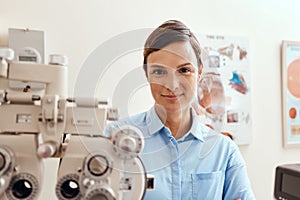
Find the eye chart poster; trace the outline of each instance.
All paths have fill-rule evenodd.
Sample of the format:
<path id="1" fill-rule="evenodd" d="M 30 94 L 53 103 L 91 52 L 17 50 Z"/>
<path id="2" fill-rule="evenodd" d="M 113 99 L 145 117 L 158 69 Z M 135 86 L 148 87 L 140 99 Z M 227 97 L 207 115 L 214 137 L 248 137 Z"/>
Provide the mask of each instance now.
<path id="1" fill-rule="evenodd" d="M 230 133 L 232 136 L 234 141 L 239 145 L 243 145 L 250 144 L 252 140 L 251 125 L 252 118 L 251 109 L 251 99 L 250 76 L 249 51 L 249 43 L 248 39 L 241 37 L 235 37 L 215 35 L 199 35 L 198 38 L 203 50 L 204 55 L 203 59 L 204 65 L 204 71 L 210 71 L 219 73 L 222 81 L 225 92 L 225 122 L 220 131 Z"/>

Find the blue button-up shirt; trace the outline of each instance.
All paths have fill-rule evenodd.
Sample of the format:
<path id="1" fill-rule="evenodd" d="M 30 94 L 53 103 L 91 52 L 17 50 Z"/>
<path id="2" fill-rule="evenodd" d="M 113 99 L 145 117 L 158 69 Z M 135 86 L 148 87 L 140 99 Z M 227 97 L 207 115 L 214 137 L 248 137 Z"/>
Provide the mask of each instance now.
<path id="1" fill-rule="evenodd" d="M 196 114 L 192 110 L 193 122 L 190 131 L 183 137 L 177 140 L 172 135 L 170 131 L 161 121 L 153 106 L 149 111 L 134 116 L 115 123 L 111 127 L 119 126 L 125 124 L 134 126 L 140 129 L 144 136 L 145 146 L 140 156 L 145 166 L 147 173 L 154 175 L 154 190 L 147 190 L 144 199 L 149 200 L 195 200 L 199 199 L 204 200 L 233 200 L 237 198 L 244 200 L 255 200 L 247 174 L 245 163 L 236 144 L 227 137 L 213 131 L 201 123 Z"/>

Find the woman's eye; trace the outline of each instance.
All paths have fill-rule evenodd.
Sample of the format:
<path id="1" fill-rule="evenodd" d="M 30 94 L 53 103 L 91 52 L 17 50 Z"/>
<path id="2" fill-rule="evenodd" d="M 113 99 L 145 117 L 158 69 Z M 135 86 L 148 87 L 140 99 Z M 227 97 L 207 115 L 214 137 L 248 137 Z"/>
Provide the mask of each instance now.
<path id="1" fill-rule="evenodd" d="M 191 73 L 191 70 L 188 68 L 185 67 L 181 68 L 177 71 L 180 73 L 186 74 Z"/>
<path id="2" fill-rule="evenodd" d="M 156 69 L 152 71 L 152 74 L 157 75 L 162 75 L 166 74 L 166 71 L 162 69 Z"/>

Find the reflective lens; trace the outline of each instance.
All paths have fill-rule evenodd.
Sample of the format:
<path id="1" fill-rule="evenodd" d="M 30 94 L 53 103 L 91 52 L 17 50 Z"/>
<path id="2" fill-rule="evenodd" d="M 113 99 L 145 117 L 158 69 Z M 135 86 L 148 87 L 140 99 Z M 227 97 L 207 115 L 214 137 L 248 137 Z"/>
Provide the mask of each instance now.
<path id="1" fill-rule="evenodd" d="M 63 197 L 70 199 L 75 197 L 79 194 L 80 190 L 79 192 L 79 186 L 77 182 L 73 180 L 69 180 L 65 181 L 61 186 L 61 190 L 60 191 Z"/>
<path id="2" fill-rule="evenodd" d="M 32 184 L 27 180 L 23 179 L 16 181 L 12 187 L 12 192 L 13 196 L 15 196 L 17 198 L 24 199 L 30 196 L 33 190 L 32 188 Z"/>

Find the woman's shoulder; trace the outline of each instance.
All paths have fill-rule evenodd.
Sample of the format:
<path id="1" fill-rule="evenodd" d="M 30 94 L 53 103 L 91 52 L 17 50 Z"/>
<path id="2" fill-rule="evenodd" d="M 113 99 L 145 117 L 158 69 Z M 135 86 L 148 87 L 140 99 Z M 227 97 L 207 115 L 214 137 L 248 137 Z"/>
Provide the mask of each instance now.
<path id="1" fill-rule="evenodd" d="M 129 125 L 130 126 L 134 126 L 138 128 L 144 126 L 146 119 L 147 112 L 144 112 L 130 116 L 122 118 L 116 121 L 112 121 L 108 122 L 105 129 L 106 129 L 105 134 L 107 136 L 109 136 L 111 132 L 112 132 L 117 128 L 123 126 Z"/>
<path id="2" fill-rule="evenodd" d="M 201 150 L 200 155 L 201 158 L 205 158 L 209 155 L 213 154 L 218 156 L 219 159 L 228 160 L 231 164 L 234 163 L 242 163 L 243 165 L 243 160 L 239 151 L 239 149 L 236 143 L 227 136 L 224 135 L 219 132 L 214 131 L 210 131 L 205 135 Z"/>
<path id="3" fill-rule="evenodd" d="M 214 144 L 217 148 L 221 148 L 222 150 L 232 152 L 232 151 L 236 151 L 238 148 L 238 147 L 234 141 L 229 137 L 225 135 L 220 132 L 215 131 L 211 129 L 204 135 L 204 143 L 208 145 L 210 145 Z"/>
<path id="4" fill-rule="evenodd" d="M 137 126 L 143 124 L 144 124 L 144 123 L 146 119 L 147 112 L 143 112 L 130 116 L 124 117 L 116 121 L 112 122 L 112 124 L 123 125 L 130 125 Z"/>

